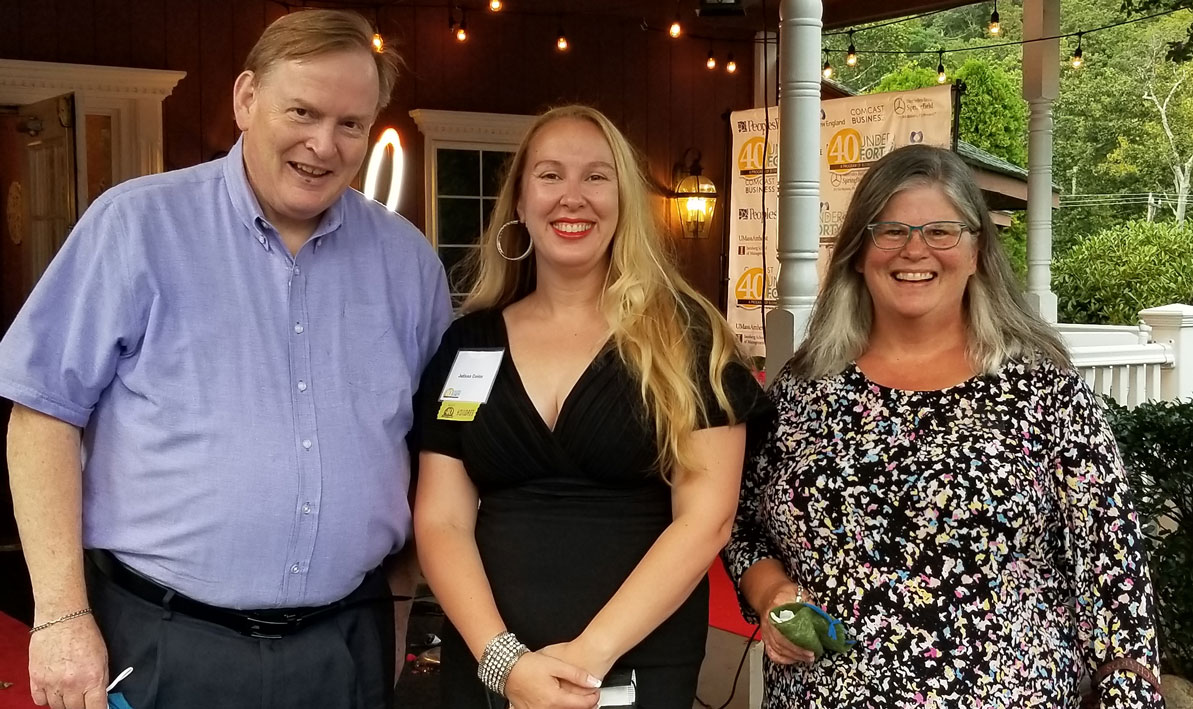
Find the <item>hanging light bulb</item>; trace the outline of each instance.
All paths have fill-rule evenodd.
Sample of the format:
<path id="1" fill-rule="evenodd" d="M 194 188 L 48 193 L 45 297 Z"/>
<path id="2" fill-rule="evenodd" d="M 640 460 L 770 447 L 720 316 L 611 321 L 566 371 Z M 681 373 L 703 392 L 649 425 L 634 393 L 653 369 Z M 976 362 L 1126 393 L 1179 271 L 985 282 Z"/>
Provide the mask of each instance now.
<path id="1" fill-rule="evenodd" d="M 567 51 L 569 47 L 569 43 L 562 28 L 559 28 L 557 33 L 556 46 L 558 51 Z"/>
<path id="2" fill-rule="evenodd" d="M 468 38 L 466 14 L 465 10 L 461 9 L 461 20 L 459 26 L 456 28 L 455 35 L 456 40 L 460 42 L 465 42 Z"/>
<path id="3" fill-rule="evenodd" d="M 846 60 L 846 64 L 851 67 L 857 66 L 858 62 L 858 58 L 855 46 L 853 40 L 853 33 L 852 29 L 849 33 L 849 39 L 850 43 L 847 51 Z"/>
<path id="4" fill-rule="evenodd" d="M 822 70 L 822 75 L 824 79 L 831 79 L 833 75 L 834 70 L 831 64 L 826 55 Z"/>
<path id="5" fill-rule="evenodd" d="M 993 36 L 998 36 L 1001 32 L 1000 18 L 997 9 L 997 4 L 995 3 L 989 20 L 988 29 L 989 34 Z"/>
<path id="6" fill-rule="evenodd" d="M 730 53 L 727 60 L 726 67 L 726 71 L 731 74 L 736 72 L 737 68 L 737 65 L 734 59 L 734 55 Z"/>
<path id="7" fill-rule="evenodd" d="M 940 51 L 938 57 L 938 65 L 937 69 L 938 73 L 937 79 L 938 83 L 942 84 L 948 82 L 948 77 L 943 64 L 943 51 Z"/>
<path id="8" fill-rule="evenodd" d="M 1082 33 L 1078 33 L 1078 42 L 1071 59 L 1071 66 L 1075 69 L 1079 69 L 1083 66 Z"/>
<path id="9" fill-rule="evenodd" d="M 710 49 L 707 58 L 706 63 L 706 67 L 710 70 L 716 69 L 717 63 L 713 50 Z"/>
<path id="10" fill-rule="evenodd" d="M 489 9 L 493 12 L 498 12 L 502 9 L 503 5 L 502 0 L 490 0 L 489 5 Z"/>
<path id="11" fill-rule="evenodd" d="M 682 27 L 680 23 L 680 17 L 677 11 L 675 18 L 669 28 L 669 35 L 673 38 L 678 38 L 682 33 Z"/>
<path id="12" fill-rule="evenodd" d="M 372 46 L 375 52 L 381 53 L 384 49 L 384 40 L 380 34 L 375 33 L 372 38 Z"/>

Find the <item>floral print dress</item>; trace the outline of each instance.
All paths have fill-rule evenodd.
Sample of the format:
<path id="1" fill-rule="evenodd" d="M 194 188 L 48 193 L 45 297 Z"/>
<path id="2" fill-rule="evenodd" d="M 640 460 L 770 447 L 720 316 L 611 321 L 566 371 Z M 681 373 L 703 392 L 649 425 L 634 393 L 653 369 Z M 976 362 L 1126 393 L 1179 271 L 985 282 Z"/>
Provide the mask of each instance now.
<path id="1" fill-rule="evenodd" d="M 810 665 L 780 666 L 766 661 L 766 708 L 771 709 L 834 707 L 1079 707 L 1078 679 L 1116 657 L 1132 658 L 1157 673 L 1158 653 L 1143 543 L 1114 440 L 1090 389 L 1075 372 L 1044 362 L 1032 366 L 1010 361 L 998 374 L 978 376 L 942 391 L 904 391 L 874 384 L 853 364 L 837 375 L 813 381 L 797 379 L 785 367 L 769 392 L 778 410 L 778 425 L 746 467 L 737 521 L 726 553 L 730 573 L 736 580 L 759 559 L 774 558 L 829 611 L 841 618 L 857 643 L 849 655 L 826 654 Z M 1146 681 L 1128 671 L 1116 671 L 1101 682 L 1103 707 L 1162 708 L 1162 700 Z M 757 621 L 743 599 L 743 613 Z"/>

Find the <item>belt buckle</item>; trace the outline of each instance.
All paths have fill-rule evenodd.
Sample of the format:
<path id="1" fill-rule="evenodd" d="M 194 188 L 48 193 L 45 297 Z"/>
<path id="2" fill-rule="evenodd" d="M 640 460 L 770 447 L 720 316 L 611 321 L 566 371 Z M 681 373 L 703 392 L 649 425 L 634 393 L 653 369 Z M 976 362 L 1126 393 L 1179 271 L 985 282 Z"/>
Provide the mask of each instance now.
<path id="1" fill-rule="evenodd" d="M 265 639 L 280 639 L 290 634 L 290 632 L 281 632 L 297 630 L 302 618 L 294 614 L 286 614 L 282 620 L 268 620 L 246 615 L 244 619 L 248 628 L 247 635 L 254 638 Z"/>

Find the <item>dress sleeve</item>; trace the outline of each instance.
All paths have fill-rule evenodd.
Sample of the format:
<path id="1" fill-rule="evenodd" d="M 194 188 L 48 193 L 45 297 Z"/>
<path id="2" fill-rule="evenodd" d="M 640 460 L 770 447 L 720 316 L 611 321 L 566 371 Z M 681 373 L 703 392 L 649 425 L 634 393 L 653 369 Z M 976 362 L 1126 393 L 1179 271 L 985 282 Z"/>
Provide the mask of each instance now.
<path id="1" fill-rule="evenodd" d="M 749 449 L 744 469 L 736 517 L 729 541 L 723 552 L 726 570 L 734 583 L 743 617 L 751 623 L 759 623 L 759 618 L 741 591 L 740 581 L 745 572 L 757 562 L 769 558 L 784 561 L 773 543 L 763 512 L 763 498 L 771 478 L 781 470 L 787 428 L 794 417 L 799 387 L 789 368 L 783 367 L 769 391 L 769 401 L 773 403 L 772 415 L 766 418 L 767 423 Z"/>
<path id="2" fill-rule="evenodd" d="M 736 423 L 748 423 L 752 441 L 758 430 L 768 425 L 773 417 L 774 409 L 754 374 L 745 364 L 735 358 L 728 363 L 722 372 L 721 382 Z M 696 354 L 697 371 L 693 373 L 705 411 L 705 418 L 697 428 L 710 428 L 729 425 L 730 420 L 729 412 L 722 408 L 717 399 L 709 377 L 709 366 L 712 353 L 712 338 L 706 324 L 694 324 L 692 332 L 697 333 Z"/>
<path id="3" fill-rule="evenodd" d="M 437 350 L 424 370 L 415 399 L 415 422 L 410 435 L 411 449 L 416 452 L 426 451 L 438 453 L 459 459 L 462 458 L 461 445 L 462 422 L 441 420 L 437 419 L 440 403 L 439 398 L 456 355 L 461 346 L 461 330 L 465 325 L 458 319 L 444 333 Z"/>
<path id="4" fill-rule="evenodd" d="M 1067 564 L 1073 578 L 1076 601 L 1077 631 L 1090 677 L 1105 663 L 1120 658 L 1135 660 L 1159 676 L 1157 635 L 1154 623 L 1154 602 L 1139 521 L 1131 502 L 1126 476 L 1112 433 L 1089 386 L 1072 371 L 1061 374 L 1056 396 L 1057 419 L 1063 425 L 1052 466 L 1058 480 L 1062 510 L 1068 526 Z M 1107 709 L 1158 709 L 1164 706 L 1162 699 L 1146 680 L 1132 672 L 1117 669 L 1100 683 L 1102 706 Z"/>

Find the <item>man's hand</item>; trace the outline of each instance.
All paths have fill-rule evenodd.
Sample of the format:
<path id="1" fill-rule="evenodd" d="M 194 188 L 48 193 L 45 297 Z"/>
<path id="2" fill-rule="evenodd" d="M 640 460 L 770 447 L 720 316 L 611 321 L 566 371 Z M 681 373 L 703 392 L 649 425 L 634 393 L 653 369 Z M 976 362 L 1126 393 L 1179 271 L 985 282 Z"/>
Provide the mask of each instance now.
<path id="1" fill-rule="evenodd" d="M 29 670 L 32 699 L 37 706 L 49 706 L 55 709 L 107 709 L 108 658 L 105 644 L 93 617 L 83 616 L 41 630 L 31 635 L 29 649 L 30 659 Z"/>

